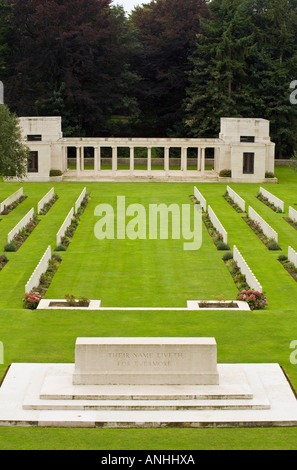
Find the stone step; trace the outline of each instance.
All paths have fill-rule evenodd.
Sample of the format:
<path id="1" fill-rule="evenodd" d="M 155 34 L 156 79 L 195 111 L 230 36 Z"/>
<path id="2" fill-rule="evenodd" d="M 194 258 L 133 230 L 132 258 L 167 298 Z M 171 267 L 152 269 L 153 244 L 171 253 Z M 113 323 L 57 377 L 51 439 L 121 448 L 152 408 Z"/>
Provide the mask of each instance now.
<path id="1" fill-rule="evenodd" d="M 145 385 L 147 386 L 135 385 L 73 385 L 72 380 L 72 375 L 48 375 L 45 378 L 40 391 L 40 400 L 131 400 L 135 401 L 140 400 L 240 400 L 251 400 L 253 397 L 250 387 L 244 380 L 242 376 L 242 383 L 237 384 L 205 385 L 170 386 L 166 385 Z"/>
<path id="2" fill-rule="evenodd" d="M 271 408 L 269 402 L 261 402 L 249 400 L 231 400 L 226 400 L 168 400 L 143 400 L 101 400 L 92 401 L 88 400 L 41 400 L 37 402 L 23 404 L 23 409 L 40 410 L 63 410 L 98 411 L 102 410 L 135 411 L 156 411 L 167 410 L 171 411 L 186 410 L 190 411 L 193 410 L 266 410 Z"/>
<path id="3" fill-rule="evenodd" d="M 239 385 L 250 387 L 253 397 L 244 401 L 248 408 L 241 407 L 242 401 L 229 399 L 227 405 L 236 405 L 232 408 L 224 408 L 225 401 L 204 400 L 205 408 L 197 409 L 191 407 L 191 400 L 185 400 L 185 408 L 181 407 L 183 401 L 174 402 L 170 400 L 168 405 L 178 405 L 178 409 L 169 408 L 161 409 L 163 401 L 151 400 L 155 407 L 145 402 L 147 409 L 133 409 L 132 406 L 142 405 L 140 401 L 132 400 L 130 409 L 90 409 L 88 405 L 98 405 L 95 400 L 50 400 L 40 399 L 40 394 L 46 377 L 53 376 L 72 376 L 74 369 L 74 364 L 12 363 L 0 389 L 0 426 L 76 427 L 101 428 L 168 428 L 176 427 L 191 428 L 240 427 L 297 426 L 297 401 L 291 387 L 279 364 L 217 364 L 220 375 L 220 387 L 230 386 L 238 389 Z M 118 405 L 125 407 L 130 404 L 126 399 Z M 102 400 L 100 406 L 107 407 L 110 403 Z M 80 409 L 70 409 L 79 405 Z M 196 405 L 202 404 L 196 401 Z M 160 409 L 156 410 L 157 405 Z"/>

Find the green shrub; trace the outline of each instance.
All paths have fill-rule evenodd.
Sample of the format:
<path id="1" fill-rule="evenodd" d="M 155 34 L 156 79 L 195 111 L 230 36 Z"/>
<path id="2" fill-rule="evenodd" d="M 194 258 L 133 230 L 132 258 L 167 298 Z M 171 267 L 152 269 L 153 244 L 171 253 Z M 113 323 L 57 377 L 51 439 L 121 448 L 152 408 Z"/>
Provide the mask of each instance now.
<path id="1" fill-rule="evenodd" d="M 278 244 L 275 240 L 270 240 L 267 244 L 267 248 L 272 251 L 275 251 L 280 250 L 280 246 Z"/>
<path id="2" fill-rule="evenodd" d="M 284 254 L 280 254 L 278 258 L 279 261 L 285 261 L 289 258 Z"/>
<path id="3" fill-rule="evenodd" d="M 79 297 L 77 305 L 81 307 L 86 306 L 88 306 L 90 302 L 91 301 L 87 298 L 82 296 L 83 297 Z"/>
<path id="4" fill-rule="evenodd" d="M 66 251 L 67 249 L 67 247 L 61 244 L 59 245 L 55 248 L 55 251 Z"/>
<path id="5" fill-rule="evenodd" d="M 217 242 L 216 245 L 218 250 L 230 250 L 230 248 L 228 244 L 226 244 L 221 240 Z"/>
<path id="6" fill-rule="evenodd" d="M 76 304 L 75 296 L 72 294 L 65 294 L 65 298 L 69 305 L 71 306 L 75 306 Z"/>
<path id="7" fill-rule="evenodd" d="M 231 251 L 227 251 L 223 256 L 222 259 L 225 261 L 232 259 L 233 259 L 233 255 Z"/>
<path id="8" fill-rule="evenodd" d="M 62 176 L 62 174 L 63 174 L 61 170 L 51 169 L 49 173 L 49 176 L 52 177 L 58 176 Z"/>
<path id="9" fill-rule="evenodd" d="M 7 243 L 4 247 L 4 251 L 9 252 L 16 252 L 17 250 L 17 246 L 14 240 L 10 241 L 12 242 Z"/>
<path id="10" fill-rule="evenodd" d="M 265 174 L 265 178 L 268 178 L 266 179 L 270 178 L 274 178 L 274 176 L 275 178 L 274 173 L 270 172 L 266 172 Z"/>
<path id="11" fill-rule="evenodd" d="M 221 170 L 219 174 L 220 177 L 231 177 L 232 175 L 232 174 L 231 170 L 225 169 L 223 170 Z"/>
<path id="12" fill-rule="evenodd" d="M 52 255 L 52 259 L 58 262 L 61 262 L 62 260 L 62 259 L 61 255 L 57 254 L 58 253 L 53 253 Z"/>

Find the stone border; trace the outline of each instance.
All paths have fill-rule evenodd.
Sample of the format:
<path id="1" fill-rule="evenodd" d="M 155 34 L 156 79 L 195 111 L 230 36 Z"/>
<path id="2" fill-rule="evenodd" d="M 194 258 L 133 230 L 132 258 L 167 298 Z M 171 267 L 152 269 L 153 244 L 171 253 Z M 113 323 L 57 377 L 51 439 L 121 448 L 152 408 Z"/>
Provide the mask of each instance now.
<path id="1" fill-rule="evenodd" d="M 237 300 L 233 301 L 216 301 L 218 300 L 207 301 L 201 300 L 187 301 L 187 307 L 119 307 L 101 307 L 101 300 L 90 300 L 90 303 L 88 307 L 84 306 L 80 307 L 65 307 L 49 306 L 51 302 L 67 302 L 67 299 L 41 299 L 37 308 L 38 309 L 63 310 L 96 310 L 107 311 L 111 310 L 116 311 L 178 311 L 201 310 L 208 311 L 213 310 L 224 311 L 228 310 L 239 311 L 250 310 L 249 306 L 247 302 Z M 237 304 L 239 308 L 231 308 L 226 306 L 226 308 L 217 308 L 199 307 L 199 302 L 208 303 L 219 303 L 217 302 L 229 304 L 232 302 Z"/>
<path id="2" fill-rule="evenodd" d="M 196 300 L 194 301 L 187 301 L 187 305 L 189 310 L 204 310 L 211 311 L 209 310 L 226 311 L 226 310 L 235 312 L 240 311 L 250 311 L 250 308 L 247 302 L 241 301 L 215 301 L 217 300 L 209 301 Z M 218 308 L 201 307 L 199 306 L 199 302 L 203 302 L 205 304 L 219 303 L 226 304 L 226 307 Z M 237 304 L 238 308 L 231 308 L 227 306 L 232 302 L 236 304 Z"/>

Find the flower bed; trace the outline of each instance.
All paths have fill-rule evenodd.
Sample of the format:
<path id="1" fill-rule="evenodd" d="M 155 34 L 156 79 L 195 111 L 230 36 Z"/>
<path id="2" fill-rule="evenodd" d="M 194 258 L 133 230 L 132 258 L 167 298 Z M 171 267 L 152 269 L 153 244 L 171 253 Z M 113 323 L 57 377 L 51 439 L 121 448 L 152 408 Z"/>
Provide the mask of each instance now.
<path id="1" fill-rule="evenodd" d="M 0 256 L 0 272 L 8 262 L 8 260 L 5 254 L 1 255 Z"/>
<path id="2" fill-rule="evenodd" d="M 249 285 L 247 284 L 245 275 L 242 274 L 240 269 L 238 265 L 234 259 L 232 254 L 233 253 L 229 252 L 223 256 L 223 260 L 232 277 L 235 284 L 238 290 L 248 289 Z"/>
<path id="3" fill-rule="evenodd" d="M 10 205 L 6 206 L 5 205 L 5 209 L 1 212 L 1 215 L 7 215 L 13 210 L 27 198 L 29 196 L 23 195 L 22 196 L 12 203 Z"/>
<path id="4" fill-rule="evenodd" d="M 55 193 L 51 200 L 44 204 L 44 205 L 40 211 L 39 210 L 39 215 L 45 215 L 50 209 L 59 198 L 60 197 L 56 194 Z"/>
<path id="5" fill-rule="evenodd" d="M 243 219 L 247 224 L 270 251 L 276 251 L 281 250 L 281 249 L 277 242 L 273 239 L 266 236 L 258 223 L 248 217 L 243 217 Z"/>
<path id="6" fill-rule="evenodd" d="M 218 250 L 228 250 L 230 249 L 228 245 L 227 244 L 223 242 L 223 238 L 222 236 L 216 229 L 213 225 L 209 217 L 208 213 L 203 213 L 202 218 L 207 230 L 211 237 Z"/>
<path id="7" fill-rule="evenodd" d="M 49 306 L 50 307 L 66 307 L 70 308 L 77 307 L 89 307 L 90 303 L 89 299 L 85 297 L 79 297 L 77 300 L 73 294 L 65 294 L 65 299 L 64 301 L 54 300 L 50 301 Z"/>
<path id="8" fill-rule="evenodd" d="M 286 270 L 297 283 L 297 269 L 294 264 L 295 263 L 290 262 L 287 256 L 283 254 L 279 256 L 278 260 L 283 266 Z"/>
<path id="9" fill-rule="evenodd" d="M 264 197 L 262 193 L 258 193 L 256 197 L 262 202 L 274 211 L 274 212 L 279 213 L 283 213 L 282 209 L 279 207 L 277 207 L 265 197 Z"/>
<path id="10" fill-rule="evenodd" d="M 54 253 L 49 261 L 48 268 L 46 272 L 41 275 L 38 287 L 33 288 L 30 293 L 25 293 L 23 300 L 23 307 L 27 309 L 36 309 L 41 299 L 45 296 L 46 292 L 50 285 L 55 274 L 61 263 L 62 259 L 60 255 Z"/>
<path id="11" fill-rule="evenodd" d="M 247 302 L 251 310 L 257 310 L 265 308 L 268 305 L 266 296 L 262 293 L 251 289 L 246 280 L 246 276 L 242 274 L 240 269 L 233 257 L 232 253 L 228 252 L 223 256 L 223 260 L 225 263 L 229 271 L 238 290 L 239 290 L 238 296 L 238 300 Z"/>
<path id="12" fill-rule="evenodd" d="M 233 301 L 228 302 L 210 301 L 201 301 L 198 304 L 200 309 L 201 308 L 205 308 L 214 309 L 212 308 L 218 309 L 238 309 L 239 307 L 237 303 Z"/>
<path id="13" fill-rule="evenodd" d="M 41 297 L 39 293 L 37 292 L 31 292 L 29 293 L 25 293 L 25 295 L 23 299 L 23 306 L 25 309 L 29 309 L 33 310 L 36 309 L 41 299 Z"/>
<path id="14" fill-rule="evenodd" d="M 287 217 L 283 217 L 284 220 L 288 223 L 296 230 L 297 230 L 297 222 L 293 221 L 291 218 Z"/>
<path id="15" fill-rule="evenodd" d="M 224 198 L 235 211 L 239 213 L 244 213 L 244 212 L 239 206 L 229 195 L 227 191 L 226 191 L 223 196 Z"/>
<path id="16" fill-rule="evenodd" d="M 242 290 L 238 295 L 238 299 L 247 302 L 250 308 L 250 310 L 259 310 L 263 309 L 268 305 L 266 297 L 263 293 L 258 292 L 251 289 L 247 290 Z"/>
<path id="17" fill-rule="evenodd" d="M 35 215 L 34 215 L 28 224 L 15 235 L 11 242 L 7 243 L 4 248 L 4 251 L 9 252 L 14 252 L 18 250 L 21 247 L 28 237 L 33 231 L 40 221 Z"/>

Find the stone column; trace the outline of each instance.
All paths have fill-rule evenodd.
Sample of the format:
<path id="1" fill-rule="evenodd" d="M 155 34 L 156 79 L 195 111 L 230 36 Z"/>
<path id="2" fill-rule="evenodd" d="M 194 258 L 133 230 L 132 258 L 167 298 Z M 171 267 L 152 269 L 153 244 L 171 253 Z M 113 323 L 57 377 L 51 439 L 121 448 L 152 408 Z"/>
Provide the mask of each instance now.
<path id="1" fill-rule="evenodd" d="M 94 170 L 97 174 L 100 169 L 100 148 L 98 147 L 94 147 Z"/>
<path id="2" fill-rule="evenodd" d="M 201 151 L 201 174 L 203 175 L 205 172 L 205 148 L 202 148 Z"/>
<path id="3" fill-rule="evenodd" d="M 133 175 L 134 173 L 134 147 L 130 147 L 130 175 Z"/>
<path id="4" fill-rule="evenodd" d="M 81 146 L 80 149 L 80 156 L 81 168 L 82 172 L 84 169 L 84 146 Z"/>
<path id="5" fill-rule="evenodd" d="M 151 175 L 151 147 L 148 147 L 147 150 L 147 169 L 148 175 Z"/>
<path id="6" fill-rule="evenodd" d="M 200 171 L 201 171 L 201 149 L 202 148 L 198 147 L 197 152 L 197 170 Z"/>
<path id="7" fill-rule="evenodd" d="M 61 148 L 62 158 L 62 171 L 66 171 L 67 169 L 67 147 L 62 144 Z"/>
<path id="8" fill-rule="evenodd" d="M 187 147 L 182 147 L 181 160 L 181 168 L 183 172 L 184 175 L 188 174 L 187 173 Z"/>
<path id="9" fill-rule="evenodd" d="M 80 147 L 76 147 L 76 176 L 79 177 L 80 175 Z"/>
<path id="10" fill-rule="evenodd" d="M 112 147 L 112 172 L 115 173 L 117 169 L 117 147 Z"/>
<path id="11" fill-rule="evenodd" d="M 168 175 L 169 173 L 169 147 L 165 147 L 164 150 L 164 166 L 165 174 Z"/>

